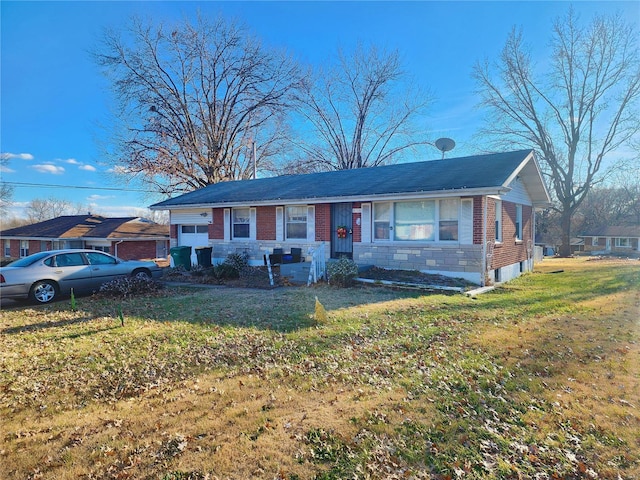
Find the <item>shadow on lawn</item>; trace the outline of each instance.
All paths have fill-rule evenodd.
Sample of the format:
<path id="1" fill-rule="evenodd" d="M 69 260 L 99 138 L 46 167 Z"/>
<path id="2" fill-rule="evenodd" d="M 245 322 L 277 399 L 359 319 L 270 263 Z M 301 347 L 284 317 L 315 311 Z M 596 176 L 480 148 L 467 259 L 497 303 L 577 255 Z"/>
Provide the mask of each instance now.
<path id="1" fill-rule="evenodd" d="M 0 334 L 5 334 L 9 335 L 25 333 L 65 327 L 78 324 L 86 323 L 95 319 L 95 316 L 89 316 L 85 317 L 55 321 L 47 321 L 26 325 L 11 327 L 0 330 Z M 118 328 L 120 325 L 115 325 L 97 329 L 91 331 L 67 335 L 66 338 L 75 338 L 93 334 Z"/>

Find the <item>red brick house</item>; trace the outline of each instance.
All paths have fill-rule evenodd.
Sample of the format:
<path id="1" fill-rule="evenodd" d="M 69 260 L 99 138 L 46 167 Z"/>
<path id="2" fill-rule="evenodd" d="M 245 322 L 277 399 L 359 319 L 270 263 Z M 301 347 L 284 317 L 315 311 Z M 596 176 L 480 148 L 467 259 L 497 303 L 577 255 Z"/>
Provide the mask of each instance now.
<path id="1" fill-rule="evenodd" d="M 20 258 L 37 252 L 65 248 L 86 248 L 100 250 L 117 256 L 125 260 L 137 259 L 164 258 L 168 257 L 169 235 L 169 227 L 136 217 L 110 218 L 90 214 L 84 215 L 63 216 L 37 223 L 0 231 L 0 241 L 3 246 L 3 257 L 8 258 Z"/>
<path id="2" fill-rule="evenodd" d="M 212 247 L 213 262 L 222 261 L 229 253 L 246 252 L 254 264 L 262 263 L 264 255 L 276 248 L 300 248 L 307 252 L 325 243 L 327 258 L 352 257 L 356 263 L 396 269 L 412 269 L 464 278 L 480 284 L 509 280 L 533 268 L 533 245 L 536 208 L 549 205 L 550 199 L 532 150 L 528 150 L 367 168 L 217 183 L 153 205 L 151 210 L 170 210 L 171 246 L 186 245 Z"/>
<path id="3" fill-rule="evenodd" d="M 596 254 L 616 253 L 621 254 L 637 254 L 640 249 L 640 225 L 624 225 L 622 226 L 609 226 L 578 236 L 584 240 L 584 251 Z"/>

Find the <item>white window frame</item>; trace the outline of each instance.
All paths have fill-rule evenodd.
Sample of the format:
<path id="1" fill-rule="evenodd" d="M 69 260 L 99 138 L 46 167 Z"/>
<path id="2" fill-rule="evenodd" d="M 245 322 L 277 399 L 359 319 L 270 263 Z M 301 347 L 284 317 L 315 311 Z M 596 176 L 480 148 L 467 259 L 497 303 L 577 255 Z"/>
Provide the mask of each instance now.
<path id="1" fill-rule="evenodd" d="M 615 240 L 615 247 L 618 248 L 631 248 L 631 239 L 627 237 L 616 237 Z M 624 243 L 621 241 L 624 240 Z"/>
<path id="2" fill-rule="evenodd" d="M 309 209 L 308 205 L 288 205 L 284 207 L 284 234 L 285 240 L 300 241 L 307 241 L 309 232 Z M 304 236 L 289 236 L 289 230 L 288 226 L 291 224 L 296 225 L 304 224 Z M 301 212 L 304 212 L 304 221 L 300 220 L 301 215 L 295 215 L 291 218 L 290 213 L 291 209 L 300 209 Z"/>
<path id="3" fill-rule="evenodd" d="M 411 200 L 391 202 L 373 202 L 371 209 L 371 220 L 370 225 L 371 237 L 371 241 L 376 242 L 396 242 L 404 244 L 417 243 L 438 243 L 459 244 L 461 236 L 461 221 L 462 215 L 461 210 L 462 200 L 458 197 L 453 197 L 449 198 L 435 198 Z M 396 232 L 398 228 L 396 224 L 396 207 L 402 203 L 424 202 L 434 202 L 434 220 L 427 225 L 432 225 L 433 231 L 433 238 L 429 239 L 400 239 L 396 237 Z M 440 239 L 441 221 L 457 221 L 457 235 L 455 240 L 444 240 Z M 455 200 L 457 207 L 457 214 L 455 219 L 440 219 L 441 202 Z M 378 234 L 383 231 L 388 231 L 388 239 Z M 380 209 L 383 208 L 387 210 L 381 214 Z"/>
<path id="4" fill-rule="evenodd" d="M 516 204 L 516 208 L 515 231 L 515 237 L 516 241 L 523 241 L 523 209 L 521 204 Z"/>
<path id="5" fill-rule="evenodd" d="M 29 256 L 29 241 L 27 240 L 20 240 L 20 252 L 19 254 L 21 258 Z"/>
<path id="6" fill-rule="evenodd" d="M 10 245 L 11 247 L 10 240 L 6 239 L 5 241 L 4 239 L 4 256 L 7 257 L 11 257 L 11 250 Z"/>
<path id="7" fill-rule="evenodd" d="M 495 200 L 495 243 L 502 243 L 503 238 L 502 231 L 502 212 L 503 214 L 502 205 L 502 200 Z"/>
<path id="8" fill-rule="evenodd" d="M 251 207 L 239 207 L 237 208 L 233 208 L 231 212 L 231 238 L 235 240 L 244 240 L 242 241 L 250 240 L 251 236 Z M 243 235 L 241 236 L 236 235 L 235 228 L 236 225 L 247 225 L 248 228 L 246 236 Z M 245 210 L 248 215 L 238 218 L 235 214 Z"/>
<path id="9" fill-rule="evenodd" d="M 599 237 L 595 237 L 595 236 L 591 238 L 591 246 L 599 246 Z"/>
<path id="10" fill-rule="evenodd" d="M 372 225 L 372 230 L 373 228 L 372 237 L 373 241 L 391 241 L 393 238 L 392 217 L 393 219 L 393 202 L 373 202 Z M 380 212 L 380 211 L 384 205 L 386 212 Z M 386 235 L 378 235 L 378 233 L 386 232 Z"/>

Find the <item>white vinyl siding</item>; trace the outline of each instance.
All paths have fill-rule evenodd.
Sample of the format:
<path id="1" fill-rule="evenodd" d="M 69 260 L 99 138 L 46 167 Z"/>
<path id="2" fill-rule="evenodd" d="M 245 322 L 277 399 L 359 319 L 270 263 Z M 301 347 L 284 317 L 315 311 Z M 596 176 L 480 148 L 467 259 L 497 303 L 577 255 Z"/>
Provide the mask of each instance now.
<path id="1" fill-rule="evenodd" d="M 175 225 L 182 225 L 187 224 L 189 225 L 202 224 L 206 225 L 212 223 L 212 215 L 210 209 L 190 209 L 188 210 L 172 211 L 170 217 L 170 224 Z"/>

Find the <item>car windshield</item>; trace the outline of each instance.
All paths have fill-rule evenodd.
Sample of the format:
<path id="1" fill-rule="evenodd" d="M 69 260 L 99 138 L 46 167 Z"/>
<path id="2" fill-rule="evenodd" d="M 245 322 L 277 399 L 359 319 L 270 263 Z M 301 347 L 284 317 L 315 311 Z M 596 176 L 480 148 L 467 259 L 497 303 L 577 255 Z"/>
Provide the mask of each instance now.
<path id="1" fill-rule="evenodd" d="M 43 259 L 51 254 L 50 252 L 40 252 L 17 260 L 8 264 L 7 266 L 14 267 L 24 267 L 29 266 Z"/>

